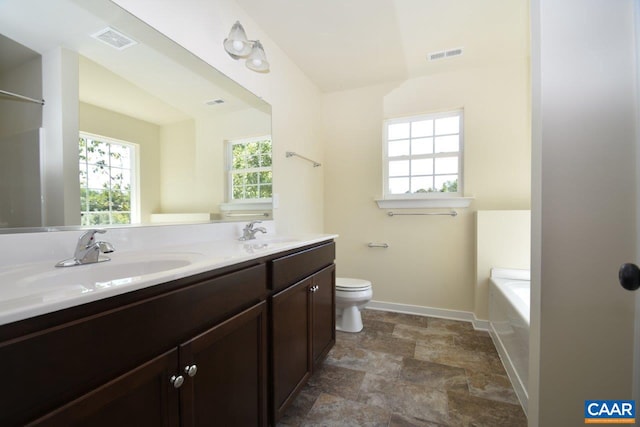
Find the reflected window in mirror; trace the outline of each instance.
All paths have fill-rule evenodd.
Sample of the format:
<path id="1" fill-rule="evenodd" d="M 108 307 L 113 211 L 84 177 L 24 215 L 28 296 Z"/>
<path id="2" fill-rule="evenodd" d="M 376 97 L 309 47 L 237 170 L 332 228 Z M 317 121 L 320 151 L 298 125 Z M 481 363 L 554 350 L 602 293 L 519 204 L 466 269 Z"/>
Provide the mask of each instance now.
<path id="1" fill-rule="evenodd" d="M 99 226 L 117 224 L 128 224 L 137 223 L 139 216 L 137 197 L 139 192 L 137 181 L 137 160 L 138 145 L 133 143 L 85 133 L 80 133 L 79 144 L 79 173 L 81 204 L 81 226 Z"/>
<path id="2" fill-rule="evenodd" d="M 272 197 L 272 143 L 270 135 L 260 137 L 228 141 L 228 162 L 230 166 L 228 172 L 228 181 L 229 185 L 228 196 L 228 202 L 249 202 L 254 201 L 258 202 L 270 201 Z"/>

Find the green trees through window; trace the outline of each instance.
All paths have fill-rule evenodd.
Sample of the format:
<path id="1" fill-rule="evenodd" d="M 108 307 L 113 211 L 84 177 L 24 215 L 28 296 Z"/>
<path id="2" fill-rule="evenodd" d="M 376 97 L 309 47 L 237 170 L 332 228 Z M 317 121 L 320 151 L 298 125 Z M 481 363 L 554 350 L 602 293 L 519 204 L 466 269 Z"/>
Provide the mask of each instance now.
<path id="1" fill-rule="evenodd" d="M 263 137 L 229 142 L 231 143 L 230 151 L 231 155 L 230 164 L 231 201 L 258 199 L 268 199 L 272 197 L 272 143 L 270 137 Z"/>
<path id="2" fill-rule="evenodd" d="M 102 138 L 81 134 L 79 140 L 79 176 L 81 195 L 81 225 L 88 226 L 96 225 L 127 224 L 132 223 L 132 197 L 133 161 L 135 150 L 132 145 Z"/>

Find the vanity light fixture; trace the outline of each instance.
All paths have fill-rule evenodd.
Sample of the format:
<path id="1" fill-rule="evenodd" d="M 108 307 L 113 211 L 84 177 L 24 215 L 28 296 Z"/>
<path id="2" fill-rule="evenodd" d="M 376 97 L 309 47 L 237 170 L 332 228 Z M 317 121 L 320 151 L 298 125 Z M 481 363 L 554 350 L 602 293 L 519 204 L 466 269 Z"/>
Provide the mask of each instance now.
<path id="1" fill-rule="evenodd" d="M 232 58 L 236 59 L 246 58 L 246 66 L 253 71 L 265 73 L 269 71 L 269 65 L 262 45 L 259 40 L 248 40 L 245 31 L 239 21 L 236 21 L 232 27 L 228 38 L 225 39 L 223 44 L 226 51 Z"/>

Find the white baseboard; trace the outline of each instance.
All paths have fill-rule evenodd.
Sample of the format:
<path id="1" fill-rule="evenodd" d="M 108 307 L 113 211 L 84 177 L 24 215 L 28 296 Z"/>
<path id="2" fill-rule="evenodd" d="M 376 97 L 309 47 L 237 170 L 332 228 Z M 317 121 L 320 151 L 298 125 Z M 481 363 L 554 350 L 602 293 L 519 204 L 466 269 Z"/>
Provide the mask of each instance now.
<path id="1" fill-rule="evenodd" d="M 394 312 L 441 318 L 462 321 L 471 322 L 475 330 L 489 331 L 489 322 L 486 320 L 477 319 L 474 313 L 465 311 L 444 309 L 422 306 L 376 301 L 370 301 L 365 308 L 369 309 Z"/>

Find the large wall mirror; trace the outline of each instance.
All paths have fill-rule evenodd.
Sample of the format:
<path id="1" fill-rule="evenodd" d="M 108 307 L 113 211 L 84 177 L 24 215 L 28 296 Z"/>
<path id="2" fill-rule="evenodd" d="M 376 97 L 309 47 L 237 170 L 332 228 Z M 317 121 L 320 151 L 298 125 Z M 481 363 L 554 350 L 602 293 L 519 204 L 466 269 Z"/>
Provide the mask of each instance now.
<path id="1" fill-rule="evenodd" d="M 14 232 L 43 228 L 240 220 L 270 218 L 272 210 L 271 106 L 177 44 L 108 0 L 2 0 L 0 9 L 0 232 Z"/>

